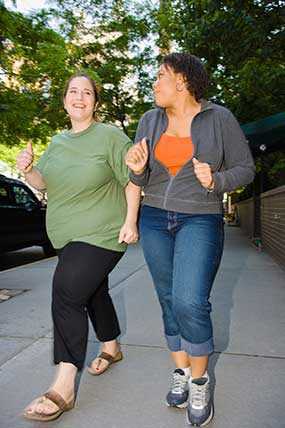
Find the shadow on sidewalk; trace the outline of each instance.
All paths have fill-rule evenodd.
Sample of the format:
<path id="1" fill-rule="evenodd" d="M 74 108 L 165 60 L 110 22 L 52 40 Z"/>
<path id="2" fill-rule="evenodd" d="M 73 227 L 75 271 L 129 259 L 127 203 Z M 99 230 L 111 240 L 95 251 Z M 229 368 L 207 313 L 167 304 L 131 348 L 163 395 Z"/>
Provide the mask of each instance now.
<path id="1" fill-rule="evenodd" d="M 211 385 L 213 392 L 213 397 L 215 398 L 216 377 L 215 375 L 216 367 L 222 354 L 227 351 L 230 341 L 231 319 L 232 311 L 234 307 L 234 291 L 240 279 L 241 273 L 245 268 L 248 256 L 248 253 L 244 251 L 245 243 L 246 238 L 242 237 L 238 231 L 236 240 L 232 232 L 227 230 L 227 226 L 225 224 L 225 246 L 222 261 L 213 287 L 211 299 L 213 306 L 212 316 L 215 344 L 215 351 L 209 361 L 209 372 L 211 379 Z M 227 238 L 227 233 L 231 233 L 230 242 Z"/>

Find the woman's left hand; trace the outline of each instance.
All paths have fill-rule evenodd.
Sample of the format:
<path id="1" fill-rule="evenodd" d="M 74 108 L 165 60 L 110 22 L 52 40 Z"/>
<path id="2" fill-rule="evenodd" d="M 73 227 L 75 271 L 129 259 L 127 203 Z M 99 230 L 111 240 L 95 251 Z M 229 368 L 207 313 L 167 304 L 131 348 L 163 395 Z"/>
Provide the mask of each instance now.
<path id="1" fill-rule="evenodd" d="M 197 178 L 200 182 L 203 187 L 209 190 L 213 190 L 214 186 L 214 183 L 211 168 L 209 164 L 198 161 L 196 158 L 193 158 L 192 163 L 193 161 L 194 171 Z"/>
<path id="2" fill-rule="evenodd" d="M 120 243 L 124 242 L 128 244 L 135 243 L 137 242 L 139 237 L 138 233 L 138 229 L 136 223 L 131 223 L 125 222 L 120 231 L 119 236 L 118 242 Z"/>

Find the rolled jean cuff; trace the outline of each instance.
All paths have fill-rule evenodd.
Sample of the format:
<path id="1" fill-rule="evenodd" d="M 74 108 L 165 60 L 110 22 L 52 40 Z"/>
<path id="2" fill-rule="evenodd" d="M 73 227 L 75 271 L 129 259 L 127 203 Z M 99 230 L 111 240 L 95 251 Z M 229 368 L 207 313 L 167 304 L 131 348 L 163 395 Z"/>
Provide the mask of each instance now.
<path id="1" fill-rule="evenodd" d="M 193 343 L 190 342 L 182 338 L 181 339 L 181 349 L 186 352 L 191 356 L 203 356 L 212 354 L 214 351 L 214 344 L 213 337 L 212 337 L 205 342 L 197 344 Z"/>
<path id="2" fill-rule="evenodd" d="M 181 336 L 179 335 L 169 336 L 171 335 L 165 335 L 168 347 L 171 352 L 176 352 L 181 351 Z"/>

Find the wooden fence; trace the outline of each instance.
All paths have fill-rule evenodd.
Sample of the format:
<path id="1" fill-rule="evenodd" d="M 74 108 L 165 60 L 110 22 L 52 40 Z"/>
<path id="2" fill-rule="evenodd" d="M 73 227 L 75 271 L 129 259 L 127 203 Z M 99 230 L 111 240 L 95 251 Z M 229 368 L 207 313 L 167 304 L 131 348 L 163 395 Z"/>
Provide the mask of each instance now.
<path id="1" fill-rule="evenodd" d="M 249 238 L 261 238 L 262 248 L 270 253 L 273 258 L 285 269 L 285 185 L 266 192 L 260 195 L 260 203 L 256 204 L 256 201 L 252 198 L 237 203 L 237 210 L 241 228 Z M 260 236 L 256 236 L 256 223 L 259 223 Z M 256 206 L 260 207 L 257 211 Z"/>

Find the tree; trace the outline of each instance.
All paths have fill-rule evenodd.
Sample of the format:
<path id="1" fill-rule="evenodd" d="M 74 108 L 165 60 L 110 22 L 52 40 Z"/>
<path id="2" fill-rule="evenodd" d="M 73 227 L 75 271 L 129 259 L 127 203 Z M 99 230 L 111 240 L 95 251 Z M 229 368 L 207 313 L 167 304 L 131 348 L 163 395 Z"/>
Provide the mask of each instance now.
<path id="1" fill-rule="evenodd" d="M 70 0 L 66 1 L 54 0 L 48 8 L 28 17 L 16 12 L 11 11 L 1 5 L 1 25 L 4 31 L 1 41 L 1 63 L 2 77 L 0 81 L 1 109 L 0 142 L 10 145 L 18 144 L 23 140 L 47 142 L 49 138 L 56 130 L 66 126 L 68 121 L 62 107 L 62 90 L 65 79 L 77 70 L 85 70 L 94 77 L 101 88 L 101 100 L 100 115 L 102 120 L 118 124 L 128 134 L 133 138 L 138 118 L 151 104 L 151 82 L 149 76 L 153 57 L 151 47 L 144 46 L 143 41 L 149 37 L 150 16 L 141 6 L 117 0 Z"/>
<path id="2" fill-rule="evenodd" d="M 214 0 L 173 0 L 165 13 L 167 17 L 167 31 L 169 36 L 176 44 L 180 50 L 185 50 L 202 58 L 212 78 L 212 84 L 208 94 L 212 99 L 228 106 L 237 116 L 241 122 L 253 121 L 278 112 L 284 109 L 284 96 L 285 78 L 284 56 L 285 50 L 283 13 L 285 1 L 228 0 L 224 1 Z"/>
<path id="3" fill-rule="evenodd" d="M 158 25 L 158 31 L 159 37 L 157 43 L 159 47 L 160 51 L 159 58 L 171 52 L 171 29 L 173 13 L 172 6 L 172 0 L 160 0 L 159 4 L 159 8 L 157 12 L 153 14 L 154 16 L 154 23 Z"/>
<path id="4" fill-rule="evenodd" d="M 228 106 L 242 123 L 259 119 L 283 109 L 283 89 L 285 85 L 284 48 L 282 41 L 282 1 L 241 0 L 162 0 L 155 2 L 148 0 L 133 1 L 115 0 L 50 0 L 48 8 L 28 17 L 8 10 L 0 3 L 0 24 L 4 31 L 0 40 L 1 68 L 2 77 L 0 81 L 1 110 L 0 141 L 6 145 L 17 144 L 22 140 L 47 141 L 52 133 L 68 124 L 61 103 L 61 92 L 65 79 L 74 71 L 82 68 L 92 72 L 101 88 L 101 103 L 100 112 L 102 120 L 116 123 L 133 138 L 138 119 L 152 104 L 152 83 L 154 71 L 162 55 L 171 49 L 186 50 L 202 58 L 212 78 L 208 95 L 215 101 Z"/>
<path id="5" fill-rule="evenodd" d="M 54 0 L 55 7 L 52 12 L 58 19 L 67 23 L 68 32 L 65 31 L 65 36 L 76 50 L 74 61 L 74 66 L 96 71 L 101 88 L 101 106 L 99 112 L 102 120 L 118 124 L 127 134 L 133 137 L 139 116 L 151 105 L 151 81 L 149 77 L 149 70 L 154 60 L 151 49 L 143 43 L 149 38 L 150 17 L 148 10 L 132 2 L 125 2 L 121 0 L 71 0 L 67 1 Z"/>
<path id="6" fill-rule="evenodd" d="M 64 114 L 61 105 L 60 92 L 64 80 L 69 71 L 68 52 L 64 39 L 58 34 L 47 26 L 44 18 L 40 16 L 26 17 L 19 13 L 7 10 L 2 4 L 0 8 L 0 25 L 4 30 L 1 39 L 0 49 L 1 59 L 0 65 L 1 69 L 0 90 L 1 104 L 0 142 L 9 145 L 19 144 L 23 140 L 44 141 L 62 125 Z"/>

